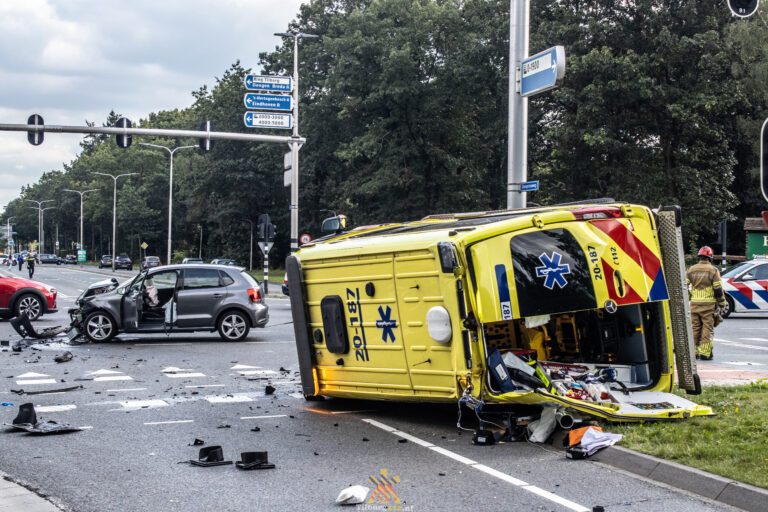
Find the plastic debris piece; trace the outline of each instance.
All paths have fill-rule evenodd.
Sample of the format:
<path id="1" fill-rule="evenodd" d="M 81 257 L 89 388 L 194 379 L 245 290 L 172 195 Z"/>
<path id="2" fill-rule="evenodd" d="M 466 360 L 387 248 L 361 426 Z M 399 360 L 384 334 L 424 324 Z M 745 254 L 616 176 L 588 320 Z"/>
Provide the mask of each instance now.
<path id="1" fill-rule="evenodd" d="M 33 426 L 22 429 L 33 435 L 41 435 L 60 434 L 81 431 L 82 429 L 78 427 L 74 427 L 68 424 L 59 423 L 49 420 L 49 421 L 37 423 Z"/>
<path id="2" fill-rule="evenodd" d="M 336 504 L 343 505 L 354 505 L 363 503 L 368 496 L 370 489 L 361 485 L 355 485 L 342 490 L 336 499 Z"/>
<path id="3" fill-rule="evenodd" d="M 249 429 L 253 432 L 259 432 L 261 431 L 260 427 L 256 426 L 251 429 Z"/>
<path id="4" fill-rule="evenodd" d="M 33 403 L 26 403 L 20 405 L 18 414 L 13 421 L 13 425 L 32 425 L 37 423 L 37 418 Z"/>
<path id="5" fill-rule="evenodd" d="M 238 469 L 247 470 L 275 469 L 275 464 L 269 462 L 268 457 L 268 451 L 263 451 L 261 452 L 241 452 L 241 460 L 236 462 L 235 464 Z"/>
<path id="6" fill-rule="evenodd" d="M 11 402 L 2 402 L 0 405 L 4 407 L 9 407 L 15 405 Z"/>
<path id="7" fill-rule="evenodd" d="M 267 385 L 265 388 L 265 394 L 267 395 L 271 395 L 275 393 L 276 388 L 271 385 Z"/>
<path id="8" fill-rule="evenodd" d="M 73 355 L 71 352 L 67 351 L 62 354 L 55 357 L 54 356 L 54 361 L 58 363 L 62 363 L 71 361 L 73 359 Z"/>
<path id="9" fill-rule="evenodd" d="M 194 439 L 193 443 L 187 446 L 200 446 L 205 444 L 205 441 L 202 440 L 198 438 Z"/>
<path id="10" fill-rule="evenodd" d="M 198 460 L 189 460 L 190 464 L 202 467 L 208 467 L 232 464 L 232 461 L 225 461 L 224 459 L 222 447 L 217 445 L 218 446 L 212 446 L 201 448 L 199 452 L 199 456 Z"/>
<path id="11" fill-rule="evenodd" d="M 529 423 L 528 428 L 530 435 L 529 441 L 536 443 L 543 443 L 547 440 L 554 430 L 556 425 L 556 409 L 553 407 L 545 407 L 542 411 L 541 416 L 539 419 Z"/>
<path id="12" fill-rule="evenodd" d="M 227 424 L 222 424 L 217 427 L 219 429 L 224 429 L 231 428 L 231 425 Z"/>

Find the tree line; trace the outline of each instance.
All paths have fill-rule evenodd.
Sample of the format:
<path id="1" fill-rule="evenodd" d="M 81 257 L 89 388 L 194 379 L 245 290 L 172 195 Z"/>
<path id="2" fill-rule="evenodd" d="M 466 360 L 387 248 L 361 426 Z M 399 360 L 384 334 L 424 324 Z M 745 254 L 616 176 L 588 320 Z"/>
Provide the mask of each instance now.
<path id="1" fill-rule="evenodd" d="M 693 0 L 532 0 L 531 7 L 530 53 L 559 44 L 565 46 L 567 62 L 563 86 L 529 99 L 529 178 L 541 180 L 541 191 L 528 195 L 529 203 L 550 204 L 605 196 L 651 205 L 679 204 L 683 207 L 685 240 L 691 245 L 713 242 L 717 222 L 728 219 L 732 233 L 740 233 L 744 216 L 757 216 L 764 203 L 759 190 L 759 135 L 768 97 L 768 25 L 761 11 L 748 20 L 733 18 L 724 3 Z M 353 225 L 412 219 L 432 213 L 503 209 L 506 203 L 509 0 L 316 0 L 302 6 L 290 28 L 321 36 L 300 42 L 301 111 L 300 132 L 308 141 L 301 150 L 300 231 L 318 235 L 320 220 L 334 212 L 347 214 Z M 138 258 L 140 242 L 149 243 L 148 254 L 165 255 L 167 231 L 168 153 L 136 145 L 124 151 L 110 137 L 93 135 L 83 138 L 80 155 L 61 169 L 48 171 L 7 206 L 2 220 L 14 215 L 18 239 L 37 239 L 37 214 L 24 199 L 54 199 L 57 209 L 46 212 L 46 247 L 51 247 L 56 224 L 63 253 L 78 236 L 80 197 L 63 189 L 102 189 L 85 197 L 85 241 L 91 255 L 110 253 L 112 182 L 92 172 L 137 172 L 118 184 L 118 251 Z M 180 151 L 174 159 L 174 246 L 176 258 L 197 254 L 202 231 L 203 258 L 232 257 L 247 263 L 250 221 L 267 212 L 278 227 L 271 259 L 279 264 L 289 249 L 289 190 L 282 186 L 282 160 L 288 146 L 216 140 L 211 152 Z M 194 90 L 189 108 L 151 113 L 139 124 L 155 128 L 195 129 L 208 119 L 218 131 L 243 132 L 243 77 L 251 70 L 236 61 L 209 87 Z M 261 53 L 256 73 L 292 75 L 294 45 L 289 40 L 274 51 Z M 148 143 L 187 145 L 196 141 L 141 138 Z M 120 114 L 112 112 L 102 124 L 113 126 Z M 744 237 L 731 237 L 731 249 Z"/>

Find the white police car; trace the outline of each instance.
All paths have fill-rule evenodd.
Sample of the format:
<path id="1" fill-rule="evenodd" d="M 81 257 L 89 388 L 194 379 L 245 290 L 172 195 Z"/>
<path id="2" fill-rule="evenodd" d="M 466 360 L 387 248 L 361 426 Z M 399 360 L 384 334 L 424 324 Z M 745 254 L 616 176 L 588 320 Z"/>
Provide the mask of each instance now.
<path id="1" fill-rule="evenodd" d="M 727 307 L 723 314 L 724 318 L 733 313 L 768 311 L 768 259 L 762 258 L 757 258 L 736 265 L 722 275 L 722 284 L 726 297 Z"/>

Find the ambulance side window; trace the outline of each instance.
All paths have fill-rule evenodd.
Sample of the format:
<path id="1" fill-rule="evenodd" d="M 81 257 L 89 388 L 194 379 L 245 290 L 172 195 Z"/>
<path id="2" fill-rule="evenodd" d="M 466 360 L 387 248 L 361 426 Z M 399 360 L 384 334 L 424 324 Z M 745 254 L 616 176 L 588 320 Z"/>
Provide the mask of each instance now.
<path id="1" fill-rule="evenodd" d="M 349 350 L 349 343 L 347 333 L 344 309 L 344 302 L 339 295 L 324 297 L 321 302 L 321 313 L 323 324 L 323 328 L 326 345 L 329 351 L 335 354 L 346 354 Z"/>

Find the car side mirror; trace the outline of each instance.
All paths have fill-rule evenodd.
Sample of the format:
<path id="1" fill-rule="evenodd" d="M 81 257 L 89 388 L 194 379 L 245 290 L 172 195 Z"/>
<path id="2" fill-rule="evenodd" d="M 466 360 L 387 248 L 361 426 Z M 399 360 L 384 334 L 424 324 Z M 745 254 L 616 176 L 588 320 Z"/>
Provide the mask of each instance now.
<path id="1" fill-rule="evenodd" d="M 347 226 L 347 217 L 344 215 L 338 215 L 333 217 L 327 218 L 323 220 L 321 226 L 321 230 L 323 234 L 337 233 L 341 233 Z"/>
<path id="2" fill-rule="evenodd" d="M 754 280 L 754 276 L 752 274 L 748 273 L 746 274 L 744 274 L 741 278 L 742 281 Z"/>

